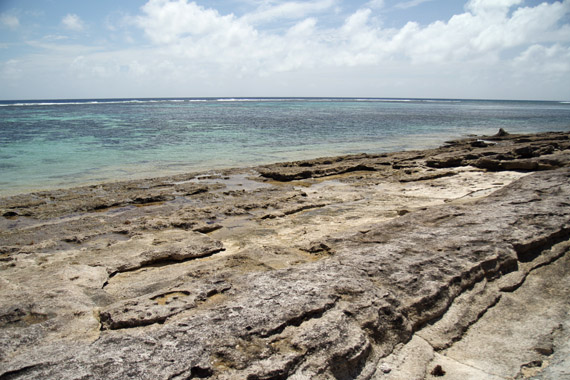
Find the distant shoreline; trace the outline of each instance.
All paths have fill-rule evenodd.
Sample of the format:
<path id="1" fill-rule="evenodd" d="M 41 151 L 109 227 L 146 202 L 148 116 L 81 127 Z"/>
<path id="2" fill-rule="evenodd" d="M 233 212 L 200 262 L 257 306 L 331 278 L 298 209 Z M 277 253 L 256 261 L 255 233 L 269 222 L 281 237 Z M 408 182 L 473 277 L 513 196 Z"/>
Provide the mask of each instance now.
<path id="1" fill-rule="evenodd" d="M 230 97 L 164 97 L 155 98 L 151 97 L 115 98 L 80 98 L 76 99 L 70 98 L 42 99 L 4 99 L 0 100 L 0 106 L 39 105 L 43 105 L 105 103 L 151 102 L 155 101 L 174 102 L 184 101 L 188 102 L 195 101 L 283 101 L 308 100 L 323 101 L 329 100 L 336 101 L 356 101 L 401 102 L 432 102 L 434 101 L 451 102 L 530 102 L 551 103 L 570 104 L 570 100 L 554 99 L 543 100 L 537 99 L 495 99 L 461 98 L 425 98 L 403 97 L 293 97 Z"/>

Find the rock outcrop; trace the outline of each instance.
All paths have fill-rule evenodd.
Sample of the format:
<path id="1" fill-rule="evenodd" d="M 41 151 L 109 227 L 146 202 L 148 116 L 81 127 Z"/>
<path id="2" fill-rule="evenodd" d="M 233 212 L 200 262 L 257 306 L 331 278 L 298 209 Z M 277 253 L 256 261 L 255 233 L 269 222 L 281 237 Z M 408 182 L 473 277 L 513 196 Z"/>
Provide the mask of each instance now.
<path id="1" fill-rule="evenodd" d="M 570 218 L 570 142 L 568 132 L 534 135 L 503 134 L 455 141 L 435 150 L 328 158 L 202 175 L 194 174 L 22 195 L 1 199 L 0 271 L 0 379 L 193 379 L 339 379 L 516 378 L 552 378 L 568 373 L 569 316 Z M 509 340 L 509 348 L 501 348 L 501 340 Z"/>

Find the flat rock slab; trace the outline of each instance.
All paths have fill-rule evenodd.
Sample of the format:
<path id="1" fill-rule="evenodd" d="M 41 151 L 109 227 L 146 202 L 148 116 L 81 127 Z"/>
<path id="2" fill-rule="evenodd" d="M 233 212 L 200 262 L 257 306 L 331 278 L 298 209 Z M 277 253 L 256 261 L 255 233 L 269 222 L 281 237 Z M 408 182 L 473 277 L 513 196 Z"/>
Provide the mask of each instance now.
<path id="1" fill-rule="evenodd" d="M 565 255 L 557 264 L 539 268 L 529 276 L 521 287 L 511 293 L 503 293 L 499 302 L 492 308 L 477 322 L 477 329 L 471 329 L 456 343 L 441 352 L 441 358 L 479 372 L 491 378 L 520 378 L 536 376 L 549 367 L 549 372 L 553 374 L 557 371 L 560 375 L 546 378 L 561 379 L 570 375 L 570 368 L 559 363 L 561 356 L 565 354 L 570 336 L 568 329 L 568 313 L 570 309 L 570 301 L 568 294 L 570 287 L 570 278 L 567 274 L 570 269 L 570 255 Z M 453 375 L 451 368 L 444 365 L 449 375 Z M 428 368 L 435 366 L 436 358 L 433 364 L 428 364 Z M 509 321 L 508 325 L 503 324 L 505 320 Z M 569 360 L 567 355 L 563 360 Z M 563 336 L 567 341 L 562 341 Z"/>
<path id="2" fill-rule="evenodd" d="M 570 234 L 570 177 L 567 133 L 462 140 L 437 150 L 317 160 L 256 168 L 267 180 L 259 179 L 253 169 L 210 176 L 219 180 L 197 185 L 195 175 L 150 180 L 145 189 L 143 181 L 9 197 L 0 201 L 4 217 L 0 261 L 0 379 L 126 379 L 236 379 L 364 379 L 440 377 L 445 372 L 459 376 L 467 366 L 494 368 L 487 373 L 498 378 L 566 372 L 564 332 L 567 325 L 566 272 Z M 503 352 L 498 344 L 470 351 L 515 320 L 521 309 L 543 322 L 539 330 L 516 349 Z M 507 171 L 504 161 L 530 162 L 523 173 Z M 529 332 L 524 326 L 510 329 L 512 336 L 499 339 L 503 344 Z M 548 310 L 524 305 L 542 298 L 557 307 Z M 264 184 L 240 189 L 232 177 Z M 497 160 L 498 166 L 483 168 L 477 166 L 482 158 Z M 552 290 L 544 280 L 559 278 Z M 232 184 L 224 190 L 224 177 Z M 103 201 L 113 193 L 115 201 Z"/>

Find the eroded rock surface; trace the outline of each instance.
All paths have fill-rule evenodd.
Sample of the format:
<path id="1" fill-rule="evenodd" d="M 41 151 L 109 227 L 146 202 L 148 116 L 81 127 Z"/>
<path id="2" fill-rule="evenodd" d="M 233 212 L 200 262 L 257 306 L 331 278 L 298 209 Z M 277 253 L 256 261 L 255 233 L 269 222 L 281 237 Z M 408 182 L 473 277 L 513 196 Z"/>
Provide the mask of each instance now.
<path id="1" fill-rule="evenodd" d="M 224 379 L 423 379 L 439 377 L 497 379 L 560 376 L 568 375 L 568 279 L 570 236 L 570 142 L 568 132 L 534 135 L 504 135 L 457 140 L 435 150 L 331 158 L 237 170 L 161 178 L 22 195 L 0 199 L 0 379 L 182 379 L 201 378 Z"/>

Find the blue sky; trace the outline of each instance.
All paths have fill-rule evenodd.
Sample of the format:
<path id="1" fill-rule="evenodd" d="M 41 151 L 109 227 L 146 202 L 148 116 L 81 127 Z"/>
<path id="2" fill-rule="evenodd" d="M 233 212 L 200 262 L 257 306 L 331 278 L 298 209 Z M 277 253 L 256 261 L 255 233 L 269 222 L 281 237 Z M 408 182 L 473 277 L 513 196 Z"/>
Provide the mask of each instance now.
<path id="1" fill-rule="evenodd" d="M 247 96 L 312 96 L 415 97 L 570 100 L 570 1 L 504 0 L 320 0 L 298 1 L 250 0 L 143 0 L 0 0 L 0 99 L 44 99 L 67 98 Z"/>

